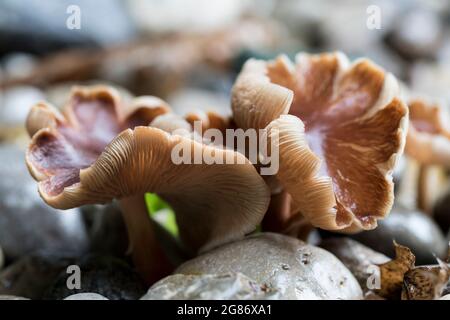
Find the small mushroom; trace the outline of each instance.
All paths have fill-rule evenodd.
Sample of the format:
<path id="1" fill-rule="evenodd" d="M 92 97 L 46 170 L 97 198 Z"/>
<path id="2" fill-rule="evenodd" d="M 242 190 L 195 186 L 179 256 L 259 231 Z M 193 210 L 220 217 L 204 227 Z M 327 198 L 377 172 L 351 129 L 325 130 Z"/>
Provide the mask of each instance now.
<path id="1" fill-rule="evenodd" d="M 131 251 L 137 269 L 149 282 L 153 282 L 169 271 L 163 253 L 158 245 L 154 230 L 144 200 L 145 192 L 154 192 L 170 203 L 175 211 L 182 242 L 193 252 L 205 250 L 242 237 L 256 228 L 268 206 L 269 192 L 263 180 L 249 161 L 240 153 L 199 143 L 187 137 L 173 135 L 160 129 L 145 126 L 157 118 L 169 112 L 169 106 L 156 97 L 137 98 L 126 105 L 113 89 L 101 86 L 74 88 L 70 99 L 62 114 L 47 104 L 42 103 L 32 108 L 26 125 L 32 138 L 26 154 L 26 162 L 33 177 L 38 181 L 39 192 L 46 203 L 56 208 L 67 209 L 87 204 L 106 203 L 118 198 L 128 230 Z M 233 164 L 175 164 L 171 157 L 173 149 L 181 146 L 185 150 L 191 150 L 190 161 L 197 154 L 207 153 L 233 160 Z"/>
<path id="2" fill-rule="evenodd" d="M 233 116 L 237 126 L 245 129 L 249 128 L 266 129 L 269 138 L 274 138 L 278 132 L 279 146 L 279 169 L 277 177 L 292 198 L 292 213 L 298 217 L 305 216 L 314 226 L 329 230 L 340 230 L 344 232 L 373 229 L 377 226 L 377 220 L 386 217 L 393 203 L 393 191 L 392 172 L 397 159 L 403 150 L 408 120 L 408 108 L 400 98 L 396 79 L 368 60 L 361 59 L 350 64 L 346 56 L 340 53 L 329 53 L 314 55 L 299 53 L 294 66 L 287 57 L 282 56 L 273 61 L 251 60 L 247 61 L 232 90 L 232 102 Z"/>
<path id="3" fill-rule="evenodd" d="M 442 196 L 448 185 L 448 180 L 444 169 L 450 167 L 450 118 L 448 114 L 441 104 L 424 98 L 415 98 L 410 99 L 408 103 L 410 123 L 406 140 L 405 153 L 410 158 L 410 161 L 416 161 L 418 168 L 415 177 L 417 188 L 417 207 L 430 214 L 434 205 L 439 197 Z"/>
<path id="4" fill-rule="evenodd" d="M 429 215 L 433 215 L 433 209 L 448 190 L 449 185 L 446 171 L 444 167 L 437 165 L 430 165 L 422 164 L 418 161 L 410 157 L 405 157 L 406 164 L 405 169 L 401 175 L 396 194 L 396 198 L 397 202 L 404 206 L 413 210 L 417 208 Z"/>
<path id="5" fill-rule="evenodd" d="M 200 121 L 202 125 L 202 130 L 213 129 L 217 129 L 224 133 L 226 129 L 230 127 L 230 122 L 228 117 L 223 116 L 218 113 L 214 111 L 208 111 L 197 110 L 188 113 L 183 117 L 192 125 L 190 126 L 194 127 L 196 121 Z"/>
<path id="6" fill-rule="evenodd" d="M 409 129 L 406 140 L 405 153 L 409 156 L 424 164 L 437 164 L 450 167 L 450 118 L 447 112 L 439 103 L 429 101 L 423 98 L 413 98 L 408 102 L 410 123 L 409 124 Z"/>

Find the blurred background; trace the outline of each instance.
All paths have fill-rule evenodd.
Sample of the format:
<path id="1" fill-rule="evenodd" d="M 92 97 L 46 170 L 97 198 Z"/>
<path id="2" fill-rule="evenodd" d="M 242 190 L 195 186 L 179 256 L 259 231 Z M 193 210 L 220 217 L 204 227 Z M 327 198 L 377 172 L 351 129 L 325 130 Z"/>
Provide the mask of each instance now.
<path id="1" fill-rule="evenodd" d="M 429 0 L 370 1 L 344 0 L 337 1 L 327 0 L 230 0 L 218 1 L 196 0 L 130 0 L 126 1 L 110 0 L 66 0 L 46 2 L 35 0 L 3 0 L 0 4 L 0 114 L 1 138 L 15 133 L 16 126 L 21 127 L 25 116 L 32 103 L 45 97 L 58 106 L 63 105 L 67 90 L 73 83 L 88 82 L 108 82 L 127 89 L 133 94 L 152 94 L 166 99 L 177 109 L 207 106 L 226 109 L 233 79 L 247 57 L 272 57 L 280 53 L 286 53 L 292 57 L 299 51 L 316 52 L 334 50 L 341 50 L 353 58 L 364 56 L 371 58 L 416 90 L 435 96 L 449 97 L 450 29 L 450 5 L 447 1 Z M 378 22 L 373 24 L 374 13 Z"/>
<path id="2" fill-rule="evenodd" d="M 75 209 L 60 215 L 43 203 L 36 190 L 36 183 L 30 178 L 24 163 L 23 152 L 28 141 L 23 123 L 31 106 L 38 101 L 46 99 L 58 107 L 63 106 L 72 85 L 100 82 L 112 84 L 135 95 L 155 95 L 167 100 L 181 115 L 192 108 L 213 109 L 229 115 L 230 92 L 234 79 L 248 57 L 270 58 L 284 52 L 293 58 L 298 51 L 317 52 L 339 50 L 354 58 L 367 56 L 395 75 L 414 91 L 450 101 L 450 2 L 435 0 L 220 0 L 127 0 L 68 0 L 50 1 L 28 0 L 1 0 L 0 5 L 0 270 L 0 293 L 16 294 L 32 298 L 65 296 L 60 291 L 63 286 L 54 280 L 68 262 L 93 252 L 115 257 L 122 256 L 126 249 L 126 235 L 119 211 L 113 206 Z M 439 226 L 426 215 L 401 217 L 393 217 L 385 237 L 384 247 L 392 249 L 392 238 L 407 229 L 405 225 L 408 218 L 412 234 L 404 237 L 415 240 L 419 259 L 426 262 L 435 261 L 431 252 L 447 250 L 445 236 L 449 225 L 448 221 Z M 109 283 L 113 283 L 106 296 L 116 298 L 136 298 L 146 288 L 120 263 L 95 258 L 83 263 L 92 269 L 102 266 Z M 379 234 L 364 242 L 381 242 Z M 120 292 L 114 291 L 114 287 L 121 287 Z M 96 281 L 103 275 L 95 274 Z"/>

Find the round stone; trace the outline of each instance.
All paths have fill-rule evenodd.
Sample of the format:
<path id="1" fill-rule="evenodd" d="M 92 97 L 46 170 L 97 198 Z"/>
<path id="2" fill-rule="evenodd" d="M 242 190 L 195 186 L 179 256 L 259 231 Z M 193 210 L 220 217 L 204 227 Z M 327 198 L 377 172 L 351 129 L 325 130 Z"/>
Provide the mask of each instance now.
<path id="1" fill-rule="evenodd" d="M 241 273 L 260 284 L 278 291 L 282 299 L 362 299 L 362 291 L 357 281 L 348 269 L 332 254 L 320 248 L 309 245 L 297 239 L 279 234 L 269 233 L 263 233 L 247 237 L 242 240 L 219 247 L 189 261 L 180 266 L 174 273 L 195 275 L 202 274 L 214 274 Z"/>

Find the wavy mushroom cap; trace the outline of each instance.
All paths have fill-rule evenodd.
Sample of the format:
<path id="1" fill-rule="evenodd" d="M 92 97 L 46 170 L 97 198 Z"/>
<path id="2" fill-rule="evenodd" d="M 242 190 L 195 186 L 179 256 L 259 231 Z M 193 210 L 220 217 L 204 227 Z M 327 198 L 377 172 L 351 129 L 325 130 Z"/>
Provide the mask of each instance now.
<path id="1" fill-rule="evenodd" d="M 26 161 L 32 175 L 39 183 L 39 191 L 44 201 L 55 208 L 66 209 L 86 204 L 103 203 L 147 192 L 155 192 L 171 203 L 176 213 L 181 238 L 191 249 L 209 248 L 238 238 L 253 230 L 260 221 L 268 206 L 269 192 L 263 180 L 249 161 L 239 153 L 201 144 L 189 138 L 169 133 L 157 128 L 143 126 L 164 116 L 170 109 L 163 101 L 153 97 L 139 98 L 125 106 L 113 89 L 103 87 L 75 88 L 69 102 L 62 115 L 46 104 L 40 104 L 32 108 L 26 126 L 33 137 L 26 154 Z M 234 164 L 225 165 L 215 164 L 175 164 L 172 160 L 172 150 L 176 147 L 191 151 L 191 161 L 196 154 L 211 155 L 225 159 L 234 159 Z"/>
<path id="2" fill-rule="evenodd" d="M 428 101 L 422 98 L 413 98 L 408 102 L 410 123 L 406 141 L 405 153 L 419 162 L 423 164 L 431 165 L 435 164 L 450 167 L 450 119 L 448 114 L 440 103 Z"/>
<path id="3" fill-rule="evenodd" d="M 212 129 L 216 129 L 224 133 L 227 129 L 232 127 L 229 117 L 224 116 L 214 111 L 208 111 L 196 110 L 186 114 L 184 117 L 186 121 L 190 123 L 193 128 L 196 122 L 201 121 L 201 129 L 204 130 Z"/>
<path id="4" fill-rule="evenodd" d="M 294 212 L 303 214 L 314 225 L 324 229 L 350 232 L 375 228 L 379 219 L 385 217 L 393 204 L 393 193 L 392 172 L 397 158 L 403 151 L 408 118 L 408 109 L 399 97 L 397 81 L 392 75 L 385 72 L 368 60 L 360 59 L 351 64 L 342 53 L 311 55 L 301 53 L 297 55 L 294 66 L 287 57 L 282 56 L 273 61 L 248 60 L 237 80 L 232 93 L 233 116 L 238 127 L 266 129 L 268 136 L 274 138 L 278 132 L 280 160 L 278 178 L 292 197 Z"/>

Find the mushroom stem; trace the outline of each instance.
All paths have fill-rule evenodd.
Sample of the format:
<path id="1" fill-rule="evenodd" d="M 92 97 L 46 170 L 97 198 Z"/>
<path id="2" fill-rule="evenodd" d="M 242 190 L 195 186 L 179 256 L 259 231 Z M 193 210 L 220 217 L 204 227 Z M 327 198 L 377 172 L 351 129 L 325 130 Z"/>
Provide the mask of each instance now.
<path id="1" fill-rule="evenodd" d="M 137 270 L 143 278 L 148 284 L 152 284 L 167 275 L 174 269 L 167 256 L 163 251 L 161 247 L 158 243 L 154 224 L 155 222 L 149 217 L 144 195 L 143 193 L 129 197 L 120 199 L 119 204 L 127 227 L 129 242 L 129 252 L 131 253 L 133 261 Z"/>
<path id="2" fill-rule="evenodd" d="M 286 224 L 286 228 L 284 229 L 282 233 L 296 238 L 304 241 L 308 243 L 308 238 L 310 234 L 315 228 L 307 219 L 302 216 L 300 212 L 293 215 Z"/>
<path id="3" fill-rule="evenodd" d="M 290 219 L 291 215 L 291 202 L 290 195 L 285 191 L 280 192 L 280 193 L 272 195 L 268 210 L 262 221 L 262 230 L 269 232 L 282 232 L 286 227 L 286 222 Z"/>
<path id="4" fill-rule="evenodd" d="M 399 184 L 398 192 L 396 196 L 396 201 L 401 204 L 405 207 L 411 209 L 417 208 L 418 197 L 419 187 L 419 178 L 420 164 L 415 160 L 407 156 L 406 161 L 406 165 Z"/>
<path id="5" fill-rule="evenodd" d="M 418 177 L 418 188 L 417 203 L 417 207 L 421 210 L 428 214 L 429 214 L 428 207 L 427 199 L 426 194 L 427 190 L 424 189 L 427 187 L 427 177 L 429 173 L 428 167 L 429 166 L 421 164 L 419 168 Z"/>
<path id="6" fill-rule="evenodd" d="M 436 202 L 444 193 L 447 189 L 448 183 L 447 177 L 444 169 L 440 166 L 420 163 L 416 160 L 412 158 L 407 158 L 406 167 L 401 179 L 398 193 L 396 196 L 397 202 L 402 204 L 405 208 L 413 209 L 417 208 L 426 214 L 431 215 L 433 207 Z"/>
<path id="7" fill-rule="evenodd" d="M 418 178 L 417 207 L 421 210 L 429 215 L 432 215 L 433 207 L 438 199 L 444 194 L 447 189 L 448 184 L 446 175 L 444 169 L 440 166 L 421 164 L 419 170 Z"/>

